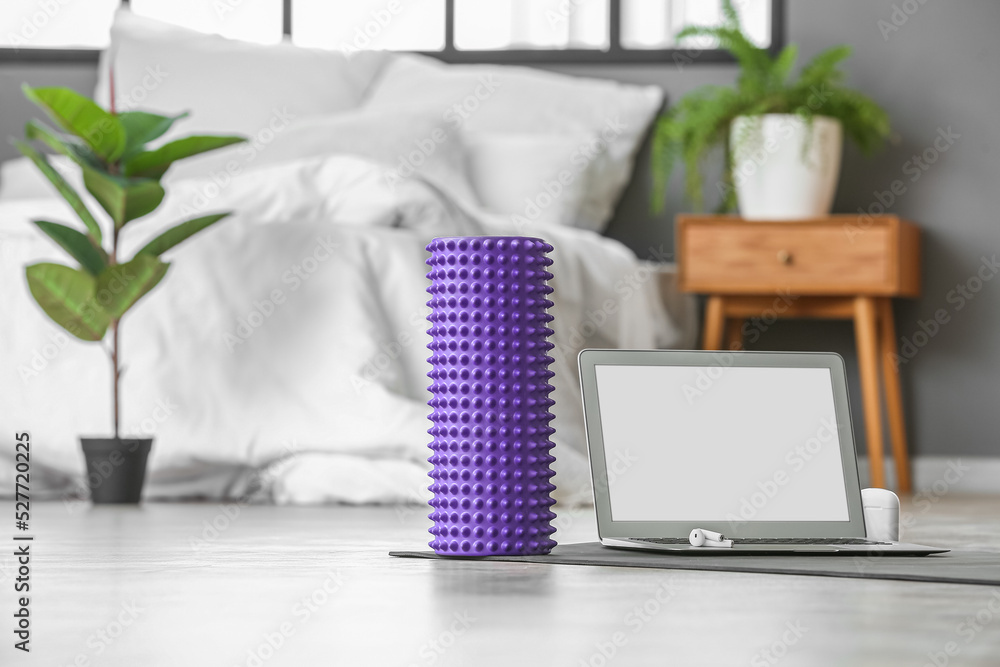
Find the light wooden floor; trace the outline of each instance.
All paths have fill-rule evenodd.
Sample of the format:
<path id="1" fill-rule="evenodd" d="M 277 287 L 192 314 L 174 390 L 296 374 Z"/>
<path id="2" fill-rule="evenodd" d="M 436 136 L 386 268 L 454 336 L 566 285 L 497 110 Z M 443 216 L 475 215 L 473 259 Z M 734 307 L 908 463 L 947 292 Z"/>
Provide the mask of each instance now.
<path id="1" fill-rule="evenodd" d="M 0 665 L 205 666 L 415 665 L 512 666 L 701 665 L 933 665 L 932 656 L 951 665 L 1000 665 L 1000 616 L 988 607 L 1000 610 L 1000 590 L 987 587 L 789 576 L 393 559 L 385 554 L 392 548 L 421 548 L 429 539 L 424 509 L 243 507 L 231 519 L 216 505 L 148 505 L 136 510 L 50 504 L 33 506 L 33 651 L 28 657 L 11 649 L 12 584 L 9 555 L 0 556 Z M 1000 551 L 1000 498 L 944 498 L 928 507 L 908 505 L 913 524 L 903 537 L 916 542 Z M 596 537 L 590 509 L 560 515 L 561 541 L 590 541 Z M 205 527 L 214 521 L 224 529 L 216 535 Z M 979 626 L 961 625 L 979 615 Z"/>

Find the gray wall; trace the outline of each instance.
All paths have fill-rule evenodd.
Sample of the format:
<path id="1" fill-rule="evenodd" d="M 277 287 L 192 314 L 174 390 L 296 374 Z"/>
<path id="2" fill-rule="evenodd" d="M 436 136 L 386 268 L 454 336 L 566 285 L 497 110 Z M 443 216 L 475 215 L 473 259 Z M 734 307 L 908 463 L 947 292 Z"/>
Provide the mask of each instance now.
<path id="1" fill-rule="evenodd" d="M 910 339 L 941 309 L 950 318 L 901 369 L 912 449 L 918 454 L 1000 455 L 1000 279 L 985 283 L 971 299 L 958 299 L 952 289 L 975 278 L 984 257 L 1000 254 L 1000 217 L 995 213 L 1000 181 L 1000 47 L 994 38 L 1000 27 L 1000 3 L 985 0 L 944 3 L 924 0 L 787 0 L 787 38 L 799 44 L 803 59 L 837 43 L 850 42 L 856 50 L 848 65 L 850 83 L 875 98 L 888 110 L 899 139 L 874 159 L 864 159 L 848 146 L 834 211 L 853 212 L 873 204 L 876 191 L 887 190 L 894 179 L 903 179 L 908 189 L 888 209 L 920 224 L 924 230 L 923 297 L 896 303 L 898 335 Z M 30 111 L 16 88 L 21 83 L 68 85 L 90 93 L 96 76 L 92 65 L 0 65 L 0 137 L 18 134 Z M 647 214 L 648 173 L 642 168 L 624 198 L 609 233 L 645 256 L 653 249 L 673 247 L 672 216 L 684 209 L 675 184 L 666 215 L 654 219 Z M 728 84 L 735 78 L 735 66 L 692 64 L 682 68 L 666 64 L 634 66 L 552 66 L 551 70 L 661 85 L 673 100 L 703 84 Z M 854 369 L 853 333 L 848 323 L 782 322 L 772 327 L 755 347 L 759 349 L 832 350 L 843 354 Z M 914 183 L 903 169 L 910 157 L 931 147 L 939 129 L 951 128 L 960 138 Z M 916 10 L 884 37 L 878 21 L 891 24 L 894 5 Z M 12 156 L 12 149 L 0 142 L 0 160 Z M 852 378 L 856 414 L 860 414 L 856 378 Z"/>

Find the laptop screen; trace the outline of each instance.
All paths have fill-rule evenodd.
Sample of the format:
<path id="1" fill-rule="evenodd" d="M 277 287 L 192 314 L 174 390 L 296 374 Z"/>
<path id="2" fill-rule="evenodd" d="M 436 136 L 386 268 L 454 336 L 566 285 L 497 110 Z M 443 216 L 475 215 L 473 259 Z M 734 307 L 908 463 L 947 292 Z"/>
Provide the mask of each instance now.
<path id="1" fill-rule="evenodd" d="M 741 523 L 763 521 L 849 521 L 849 511 L 831 374 L 828 368 L 611 365 L 597 364 L 595 370 L 612 520 L 617 521 L 692 521 Z"/>

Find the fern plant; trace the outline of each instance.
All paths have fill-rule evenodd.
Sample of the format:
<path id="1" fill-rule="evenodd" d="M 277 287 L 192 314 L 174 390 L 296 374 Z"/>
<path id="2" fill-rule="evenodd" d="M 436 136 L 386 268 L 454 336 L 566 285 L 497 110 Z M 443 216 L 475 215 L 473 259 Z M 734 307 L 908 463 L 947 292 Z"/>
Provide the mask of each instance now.
<path id="1" fill-rule="evenodd" d="M 851 47 L 843 44 L 824 51 L 803 67 L 796 78 L 790 77 L 799 53 L 796 45 L 790 43 L 775 56 L 754 44 L 743 32 L 738 15 L 730 0 L 723 0 L 723 24 L 716 26 L 688 26 L 678 33 L 677 39 L 696 36 L 712 38 L 738 61 L 740 71 L 735 87 L 705 86 L 684 97 L 667 113 L 658 120 L 654 135 L 652 156 L 653 194 L 652 208 L 656 212 L 662 211 L 669 179 L 678 162 L 682 162 L 685 169 L 684 191 L 696 211 L 703 210 L 704 194 L 702 167 L 708 154 L 722 146 L 724 161 L 719 212 L 734 210 L 736 202 L 732 173 L 734 147 L 730 145 L 730 125 L 736 117 L 769 114 L 796 114 L 809 124 L 815 116 L 826 116 L 840 121 L 845 135 L 867 155 L 879 148 L 891 132 L 887 113 L 869 97 L 843 85 L 845 75 L 840 65 L 851 53 Z"/>

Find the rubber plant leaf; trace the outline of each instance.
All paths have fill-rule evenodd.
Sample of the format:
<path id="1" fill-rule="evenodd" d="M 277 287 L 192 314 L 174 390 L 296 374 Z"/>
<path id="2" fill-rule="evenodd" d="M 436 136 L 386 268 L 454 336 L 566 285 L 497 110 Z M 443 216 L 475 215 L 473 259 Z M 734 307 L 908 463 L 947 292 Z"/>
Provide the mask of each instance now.
<path id="1" fill-rule="evenodd" d="M 71 227 L 57 223 L 41 220 L 33 220 L 34 224 L 74 258 L 87 272 L 96 277 L 104 270 L 108 261 L 107 253 L 87 235 Z"/>
<path id="2" fill-rule="evenodd" d="M 54 263 L 40 263 L 26 267 L 26 275 L 30 293 L 48 316 L 73 336 L 86 341 L 98 341 L 102 339 L 110 323 L 110 317 L 95 299 L 97 279 L 85 271 Z"/>
<path id="3" fill-rule="evenodd" d="M 126 142 L 124 126 L 116 116 L 103 109 L 91 100 L 69 89 L 58 87 L 33 88 L 25 84 L 21 87 L 26 97 L 42 109 L 58 126 L 83 140 L 97 156 L 107 163 L 115 162 L 123 153 Z"/>
<path id="4" fill-rule="evenodd" d="M 144 178 L 125 178 L 108 174 L 102 171 L 84 167 L 84 183 L 88 190 L 111 217 L 118 230 L 130 221 L 148 214 L 157 208 L 165 196 L 164 188 L 157 180 Z"/>
<path id="5" fill-rule="evenodd" d="M 97 279 L 96 291 L 97 299 L 111 318 L 116 320 L 120 318 L 145 295 L 159 283 L 166 273 L 169 265 L 150 255 L 139 254 L 126 263 L 107 266 Z"/>
<path id="6" fill-rule="evenodd" d="M 143 151 L 146 144 L 160 137 L 169 130 L 176 121 L 188 116 L 187 111 L 174 116 L 167 116 L 141 111 L 121 112 L 118 117 L 125 129 L 126 146 L 121 157 L 122 161 L 126 161 L 133 156 Z"/>
<path id="7" fill-rule="evenodd" d="M 232 136 L 195 135 L 175 140 L 153 150 L 139 153 L 124 163 L 124 175 L 130 177 L 160 178 L 175 161 L 245 141 L 244 137 Z"/>
<path id="8" fill-rule="evenodd" d="M 212 214 L 188 220 L 173 227 L 160 234 L 139 250 L 137 254 L 145 254 L 155 256 L 159 256 L 164 252 L 172 248 L 202 230 L 231 214 L 227 213 Z"/>

